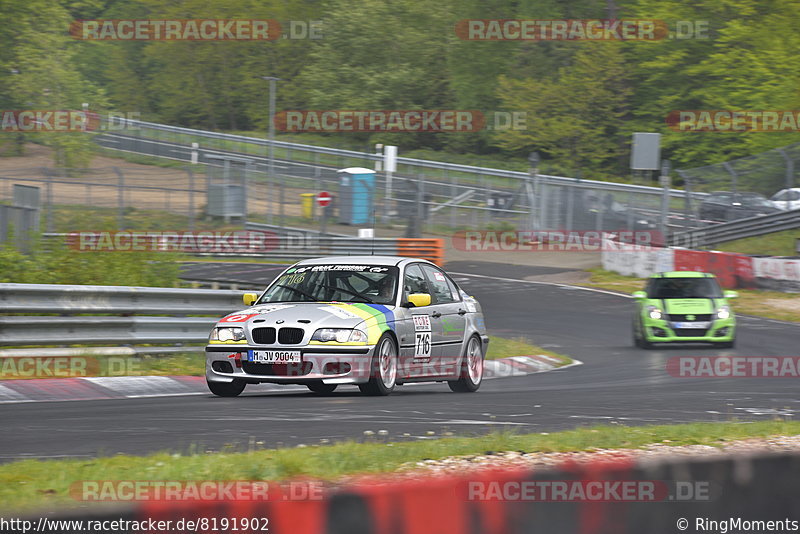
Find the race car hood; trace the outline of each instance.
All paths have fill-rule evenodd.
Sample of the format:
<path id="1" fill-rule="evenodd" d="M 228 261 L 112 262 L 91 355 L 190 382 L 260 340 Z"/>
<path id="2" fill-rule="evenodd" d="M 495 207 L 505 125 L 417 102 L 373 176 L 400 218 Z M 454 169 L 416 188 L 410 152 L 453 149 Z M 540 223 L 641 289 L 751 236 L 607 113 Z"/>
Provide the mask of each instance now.
<path id="1" fill-rule="evenodd" d="M 325 328 L 359 328 L 367 333 L 369 343 L 375 343 L 385 329 L 394 327 L 394 307 L 376 304 L 358 303 L 340 303 L 298 302 L 296 303 L 281 303 L 257 305 L 226 316 L 218 322 L 218 326 L 235 326 L 252 325 L 255 321 L 257 326 L 290 325 L 297 326 L 298 321 L 304 321 L 300 325 L 310 329 Z"/>
<path id="2" fill-rule="evenodd" d="M 692 298 L 690 299 L 664 299 L 667 314 L 709 314 L 714 312 L 713 299 L 707 298 Z"/>

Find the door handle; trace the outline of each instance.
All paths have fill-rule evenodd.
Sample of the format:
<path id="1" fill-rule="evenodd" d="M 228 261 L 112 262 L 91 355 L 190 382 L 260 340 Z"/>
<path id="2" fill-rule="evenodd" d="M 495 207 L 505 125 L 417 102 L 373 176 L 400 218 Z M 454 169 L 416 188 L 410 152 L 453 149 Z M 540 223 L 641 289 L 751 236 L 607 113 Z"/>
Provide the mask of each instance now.
<path id="1" fill-rule="evenodd" d="M 436 318 L 441 317 L 442 314 L 440 312 L 436 311 L 431 314 L 432 317 Z"/>
<path id="2" fill-rule="evenodd" d="M 464 315 L 468 312 L 467 311 L 463 309 L 459 308 L 458 313 L 458 314 L 463 316 Z"/>

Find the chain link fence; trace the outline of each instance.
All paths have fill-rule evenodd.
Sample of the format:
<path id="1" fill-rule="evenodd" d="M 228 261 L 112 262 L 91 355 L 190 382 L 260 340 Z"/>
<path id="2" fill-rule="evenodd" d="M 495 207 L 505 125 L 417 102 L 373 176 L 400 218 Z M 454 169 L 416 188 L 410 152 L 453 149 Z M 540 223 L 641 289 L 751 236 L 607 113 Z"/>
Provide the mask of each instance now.
<path id="1" fill-rule="evenodd" d="M 102 208 L 115 212 L 117 229 L 126 229 L 126 210 L 160 210 L 185 217 L 190 230 L 199 217 L 222 217 L 227 222 L 247 219 L 282 226 L 318 226 L 322 213 L 313 196 L 323 190 L 332 194 L 333 204 L 326 211 L 330 222 L 340 222 L 341 199 L 347 197 L 340 170 L 346 168 L 376 169 L 383 160 L 380 154 L 274 141 L 274 174 L 269 176 L 268 141 L 258 138 L 187 129 L 136 121 L 136 128 L 104 133 L 94 138 L 113 155 L 123 152 L 186 162 L 186 167 L 131 165 L 72 171 L 44 168 L 0 170 L 0 202 L 9 204 L 14 183 L 41 187 L 44 231 L 55 232 L 53 209 L 64 206 Z M 686 183 L 686 190 L 597 181 L 398 157 L 396 172 L 376 170 L 367 208 L 372 216 L 366 226 L 387 224 L 405 228 L 407 237 L 415 237 L 426 231 L 443 233 L 461 230 L 660 230 L 671 234 L 711 223 L 698 212 L 711 191 L 748 191 L 770 196 L 780 189 L 795 184 L 800 148 L 798 144 L 721 164 L 677 171 Z"/>
<path id="2" fill-rule="evenodd" d="M 800 170 L 800 142 L 784 147 L 768 151 L 751 156 L 717 164 L 689 169 L 677 170 L 681 177 L 690 182 L 693 190 L 708 192 L 719 190 L 759 193 L 769 198 L 781 189 L 794 187 L 798 182 L 797 174 Z"/>
<path id="3" fill-rule="evenodd" d="M 377 224 L 404 225 L 408 237 L 417 236 L 424 230 L 439 232 L 480 229 L 584 229 L 589 230 L 684 229 L 696 218 L 686 210 L 693 204 L 683 191 L 649 186 L 593 181 L 398 157 L 396 171 L 390 174 L 381 170 L 382 154 L 277 141 L 273 141 L 274 174 L 269 174 L 269 141 L 259 138 L 190 129 L 130 120 L 130 130 L 105 133 L 97 138 L 98 144 L 110 149 L 209 165 L 224 165 L 219 158 L 244 158 L 250 161 L 247 216 L 280 226 L 297 225 L 319 220 L 321 212 L 310 196 L 323 190 L 334 195 L 333 209 L 327 213 L 335 219 L 340 206 L 336 203 L 347 191 L 342 190 L 340 168 L 377 168 L 369 207 Z M 689 195 L 698 199 L 706 195 L 699 191 Z"/>
<path id="4" fill-rule="evenodd" d="M 694 203 L 686 210 L 695 214 L 696 219 L 691 226 L 697 227 L 778 212 L 779 208 L 771 204 L 768 200 L 781 190 L 795 187 L 798 182 L 798 173 L 800 169 L 800 142 L 788 146 L 717 164 L 694 168 L 677 170 L 684 182 L 687 191 L 712 193 L 712 197 L 705 203 Z"/>
<path id="5" fill-rule="evenodd" d="M 24 185 L 39 188 L 43 223 L 41 230 L 51 232 L 55 229 L 58 209 L 71 210 L 77 213 L 76 219 L 80 219 L 82 213 L 80 209 L 91 208 L 114 216 L 116 229 L 127 229 L 126 215 L 131 208 L 142 210 L 156 210 L 186 216 L 190 230 L 196 219 L 205 208 L 200 203 L 205 201 L 205 184 L 198 180 L 193 170 L 188 168 L 182 169 L 138 166 L 134 168 L 114 167 L 73 170 L 46 168 L 11 169 L 0 172 L 0 203 L 6 204 L 13 201 L 13 193 L 15 185 Z"/>

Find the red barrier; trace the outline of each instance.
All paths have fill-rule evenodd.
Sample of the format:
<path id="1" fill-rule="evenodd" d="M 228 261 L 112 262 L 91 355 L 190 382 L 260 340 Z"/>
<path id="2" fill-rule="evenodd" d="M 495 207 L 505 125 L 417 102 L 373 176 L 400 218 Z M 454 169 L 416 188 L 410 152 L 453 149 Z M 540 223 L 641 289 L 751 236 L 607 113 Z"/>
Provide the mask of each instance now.
<path id="1" fill-rule="evenodd" d="M 691 271 L 708 272 L 714 274 L 723 288 L 729 289 L 743 287 L 753 287 L 754 281 L 752 262 L 752 258 L 740 254 L 721 252 L 715 252 L 681 249 L 675 249 L 674 254 L 675 271 Z"/>
<path id="2" fill-rule="evenodd" d="M 737 254 L 736 254 L 734 259 L 735 271 L 735 275 L 737 279 L 737 288 L 752 289 L 756 288 L 756 279 L 754 271 L 753 257 Z"/>

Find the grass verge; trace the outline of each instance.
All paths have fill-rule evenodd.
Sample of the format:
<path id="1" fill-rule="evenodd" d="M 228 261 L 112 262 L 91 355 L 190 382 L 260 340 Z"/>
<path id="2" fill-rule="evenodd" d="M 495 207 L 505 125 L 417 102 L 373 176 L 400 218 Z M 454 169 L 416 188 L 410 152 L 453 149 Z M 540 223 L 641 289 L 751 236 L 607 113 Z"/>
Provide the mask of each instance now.
<path id="1" fill-rule="evenodd" d="M 141 480 L 178 481 L 223 480 L 281 480 L 302 475 L 329 480 L 344 475 L 389 472 L 407 463 L 452 456 L 484 454 L 511 450 L 529 452 L 561 452 L 616 448 L 637 448 L 656 443 L 672 446 L 694 444 L 717 445 L 727 441 L 745 438 L 800 434 L 800 422 L 775 421 L 749 423 L 733 422 L 628 427 L 620 425 L 596 426 L 546 434 L 519 434 L 497 431 L 478 437 L 456 437 L 433 440 L 359 443 L 351 441 L 328 445 L 315 445 L 302 448 L 252 449 L 247 452 L 202 453 L 186 455 L 161 453 L 143 457 L 123 456 L 61 460 L 26 460 L 0 465 L 0 508 L 17 513 L 48 507 L 78 505 L 69 496 L 70 485 L 78 481 Z"/>
<path id="2" fill-rule="evenodd" d="M 796 230 L 786 230 L 765 235 L 733 241 L 715 246 L 717 250 L 744 254 L 778 256 L 795 256 L 799 253 L 795 250 L 796 244 L 796 240 L 800 238 L 800 231 Z"/>
<path id="3" fill-rule="evenodd" d="M 519 337 L 510 339 L 491 336 L 489 346 L 485 359 L 497 359 L 516 356 L 547 355 L 555 358 L 562 362 L 557 366 L 562 366 L 570 364 L 574 361 L 567 356 L 550 351 L 530 343 L 524 338 Z"/>
<path id="4" fill-rule="evenodd" d="M 800 305 L 798 305 L 797 295 L 778 292 L 738 289 L 739 297 L 733 301 L 733 308 L 737 313 L 793 322 L 800 322 Z M 635 277 L 625 276 L 601 269 L 587 269 L 591 274 L 590 280 L 579 285 L 617 291 L 628 294 L 644 289 L 644 279 Z"/>

